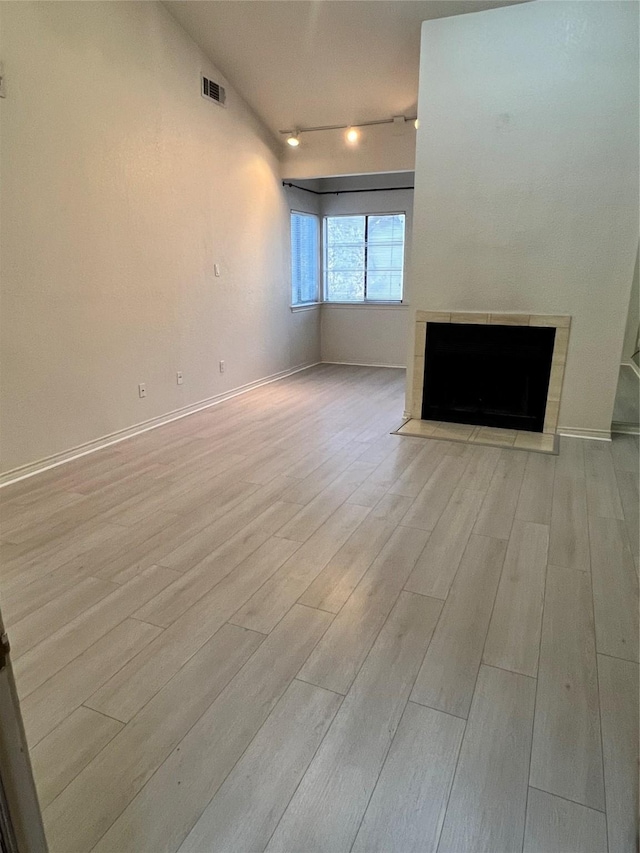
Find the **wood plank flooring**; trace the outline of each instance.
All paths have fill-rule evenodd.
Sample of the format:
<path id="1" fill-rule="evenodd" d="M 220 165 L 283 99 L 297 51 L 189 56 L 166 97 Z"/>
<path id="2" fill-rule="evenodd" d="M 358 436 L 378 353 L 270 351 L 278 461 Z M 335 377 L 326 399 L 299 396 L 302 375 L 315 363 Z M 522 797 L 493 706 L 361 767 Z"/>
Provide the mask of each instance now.
<path id="1" fill-rule="evenodd" d="M 51 853 L 313 853 L 410 853 L 586 853 L 631 853 L 636 850 L 638 784 L 638 437 L 619 434 L 612 444 L 561 438 L 559 456 L 389 434 L 402 422 L 404 371 L 323 364 L 1 490 L 0 595 Z"/>

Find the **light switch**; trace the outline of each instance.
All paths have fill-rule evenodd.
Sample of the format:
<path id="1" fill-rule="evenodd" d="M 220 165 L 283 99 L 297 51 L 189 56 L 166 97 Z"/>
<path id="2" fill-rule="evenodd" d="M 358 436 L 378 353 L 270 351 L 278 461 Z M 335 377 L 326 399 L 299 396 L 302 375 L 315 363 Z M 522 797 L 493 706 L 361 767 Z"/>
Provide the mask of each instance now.
<path id="1" fill-rule="evenodd" d="M 216 277 L 219 277 L 220 275 L 220 269 L 219 264 L 215 263 L 214 266 L 214 273 Z"/>

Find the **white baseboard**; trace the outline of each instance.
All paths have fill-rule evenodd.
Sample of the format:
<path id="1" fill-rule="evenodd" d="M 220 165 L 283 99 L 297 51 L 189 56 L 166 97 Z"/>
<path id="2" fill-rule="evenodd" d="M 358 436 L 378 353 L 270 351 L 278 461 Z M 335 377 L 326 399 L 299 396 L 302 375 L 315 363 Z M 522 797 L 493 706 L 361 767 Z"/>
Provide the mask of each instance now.
<path id="1" fill-rule="evenodd" d="M 557 428 L 557 433 L 562 436 L 572 437 L 591 440 L 605 441 L 610 442 L 611 440 L 611 430 L 598 430 L 583 428 L 573 428 L 561 426 Z"/>
<path id="2" fill-rule="evenodd" d="M 0 488 L 46 471 L 146 432 L 213 406 L 257 388 L 277 381 L 320 364 L 332 364 L 369 367 L 380 367 L 396 369 L 406 369 L 405 365 L 398 365 L 328 361 L 309 363 L 279 372 L 212 397 L 134 425 L 31 463 L 10 470 L 0 474 Z M 559 427 L 557 431 L 561 435 L 601 441 L 611 441 L 611 431 L 603 430 L 594 430 Z M 411 413 L 405 410 L 402 415 L 404 419 L 411 418 Z"/>
<path id="3" fill-rule="evenodd" d="M 314 362 L 279 372 L 212 397 L 134 425 L 31 463 L 21 466 L 0 474 L 0 488 L 30 477 L 138 435 L 213 406 L 257 388 L 282 379 L 315 366 L 321 362 Z"/>
<path id="4" fill-rule="evenodd" d="M 331 364 L 351 366 L 376 367 L 383 368 L 401 369 L 406 370 L 406 365 L 392 364 L 370 363 L 349 362 L 328 360 L 323 360 L 322 363 L 327 364 Z"/>

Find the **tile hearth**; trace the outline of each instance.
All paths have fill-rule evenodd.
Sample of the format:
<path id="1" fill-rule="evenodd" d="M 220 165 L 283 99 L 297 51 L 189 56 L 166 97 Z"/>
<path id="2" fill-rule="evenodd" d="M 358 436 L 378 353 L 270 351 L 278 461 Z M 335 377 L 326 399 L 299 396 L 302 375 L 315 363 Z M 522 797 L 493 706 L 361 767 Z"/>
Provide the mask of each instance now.
<path id="1" fill-rule="evenodd" d="M 394 434 L 492 446 L 557 455 L 557 436 L 553 434 L 529 432 L 520 430 L 502 429 L 480 426 L 423 420 L 413 418 L 406 421 Z"/>

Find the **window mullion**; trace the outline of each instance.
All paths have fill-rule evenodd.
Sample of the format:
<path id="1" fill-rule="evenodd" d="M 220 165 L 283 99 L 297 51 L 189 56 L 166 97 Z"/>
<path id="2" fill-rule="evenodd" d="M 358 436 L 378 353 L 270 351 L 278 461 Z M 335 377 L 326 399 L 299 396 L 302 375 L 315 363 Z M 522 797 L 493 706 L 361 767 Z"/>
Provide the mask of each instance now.
<path id="1" fill-rule="evenodd" d="M 364 301 L 367 302 L 367 284 L 368 256 L 368 237 L 369 217 L 365 215 L 365 223 L 364 246 Z"/>

